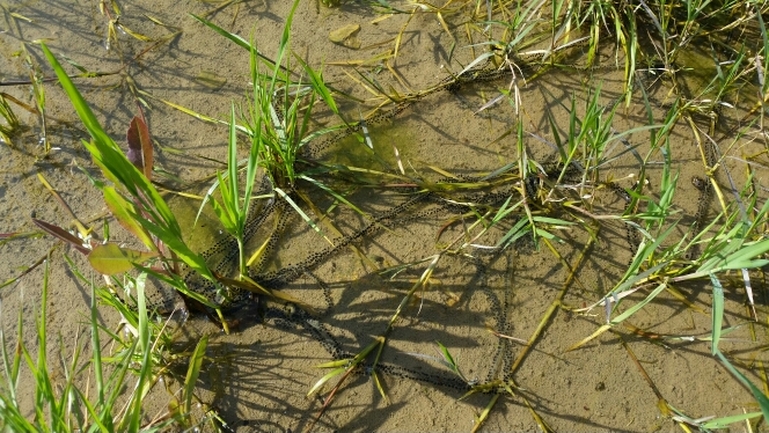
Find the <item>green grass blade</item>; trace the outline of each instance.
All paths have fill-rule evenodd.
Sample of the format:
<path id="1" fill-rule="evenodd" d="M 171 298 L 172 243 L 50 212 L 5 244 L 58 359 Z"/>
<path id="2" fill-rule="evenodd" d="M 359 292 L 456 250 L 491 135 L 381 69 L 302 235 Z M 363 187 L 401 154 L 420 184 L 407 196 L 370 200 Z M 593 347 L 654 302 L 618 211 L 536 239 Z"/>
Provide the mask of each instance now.
<path id="1" fill-rule="evenodd" d="M 750 419 L 759 417 L 763 415 L 763 412 L 752 412 L 748 413 L 740 414 L 717 418 L 710 420 L 699 425 L 700 428 L 704 430 L 719 429 L 728 429 L 730 425 L 742 422 Z"/>
<path id="2" fill-rule="evenodd" d="M 96 390 L 98 397 L 95 403 L 96 407 L 104 407 L 106 402 L 105 399 L 105 385 L 103 375 L 103 370 L 101 352 L 101 347 L 99 335 L 97 302 L 96 289 L 92 284 L 91 315 L 91 330 L 92 356 L 92 366 L 94 373 Z M 113 431 L 114 429 L 112 416 L 96 416 L 94 417 L 101 425 L 103 431 Z M 89 407 L 89 411 L 94 415 L 92 408 Z M 108 414 L 112 411 L 106 411 Z"/>
<path id="3" fill-rule="evenodd" d="M 183 415 L 186 416 L 191 412 L 194 390 L 200 373 L 208 342 L 208 336 L 204 335 L 199 341 L 191 357 L 186 376 L 182 395 L 184 404 L 183 409 Z"/>
<path id="4" fill-rule="evenodd" d="M 660 293 L 667 287 L 667 283 L 661 283 L 643 300 L 637 303 L 629 308 L 618 316 L 611 320 L 611 325 L 616 325 L 621 323 L 636 313 L 655 298 Z"/>
<path id="5" fill-rule="evenodd" d="M 441 353 L 443 357 L 443 363 L 453 372 L 464 381 L 467 382 L 467 380 L 460 370 L 458 365 L 449 351 L 448 348 L 441 343 L 436 341 L 439 347 Z"/>
<path id="6" fill-rule="evenodd" d="M 750 381 L 732 365 L 719 350 L 716 355 L 731 374 L 735 376 L 739 381 L 749 388 L 760 407 L 765 420 L 769 420 L 769 398 L 762 392 Z"/>
<path id="7" fill-rule="evenodd" d="M 342 374 L 348 370 L 344 367 L 340 367 L 333 370 L 325 375 L 314 384 L 310 389 L 307 394 L 308 397 L 312 395 L 317 391 L 326 383 L 333 378 Z"/>
<path id="8" fill-rule="evenodd" d="M 102 170 L 105 176 L 118 185 L 126 188 L 139 207 L 130 212 L 132 218 L 140 223 L 142 227 L 157 237 L 183 260 L 191 268 L 216 284 L 216 280 L 208 268 L 203 258 L 190 250 L 182 239 L 181 229 L 173 214 L 156 189 L 142 173 L 133 165 L 110 137 L 106 134 L 88 106 L 66 73 L 53 55 L 42 42 L 42 48 L 66 93 L 93 139 L 91 143 L 83 143 L 91 154 L 95 162 Z M 193 294 L 191 296 L 209 307 L 216 308 L 207 298 Z"/>
<path id="9" fill-rule="evenodd" d="M 341 195 L 321 182 L 315 179 L 305 175 L 300 175 L 299 178 L 307 181 L 326 192 L 330 195 L 335 199 L 343 203 L 352 209 L 356 212 L 361 215 L 365 215 L 365 213 L 356 206 Z"/>
<path id="10" fill-rule="evenodd" d="M 304 221 L 318 233 L 322 235 L 323 234 L 321 230 L 317 225 L 299 206 L 287 193 L 280 188 L 275 188 L 275 190 L 301 217 Z"/>
<path id="11" fill-rule="evenodd" d="M 339 115 L 339 110 L 330 90 L 326 85 L 321 73 L 312 68 L 300 58 L 296 57 L 309 77 L 313 89 L 323 100 L 333 113 Z"/>
<path id="12" fill-rule="evenodd" d="M 52 66 L 61 84 L 73 105 L 81 120 L 84 124 L 92 137 L 96 140 L 106 143 L 112 143 L 114 146 L 114 141 L 104 132 L 95 116 L 89 106 L 81 95 L 59 63 L 47 47 L 45 43 L 41 42 L 41 47 L 47 60 Z"/>
<path id="13" fill-rule="evenodd" d="M 46 322 L 47 317 L 48 293 L 49 261 L 47 260 L 45 264 L 40 316 L 37 320 L 38 352 L 37 360 L 35 364 L 31 364 L 31 357 L 27 357 L 33 374 L 36 386 L 35 399 L 35 410 L 39 427 L 39 421 L 48 419 L 51 425 L 42 424 L 43 430 L 59 431 L 59 417 L 60 409 L 57 403 L 53 387 L 48 370 L 47 347 L 47 331 Z M 47 406 L 48 414 L 43 411 Z"/>
<path id="14" fill-rule="evenodd" d="M 5 335 L 3 330 L 0 326 L 0 353 L 2 354 L 3 370 L 6 380 L 7 392 L 0 392 L 0 419 L 4 424 L 6 429 L 13 431 L 34 431 L 39 429 L 21 412 L 16 393 L 19 381 L 20 368 L 26 351 L 23 344 L 23 309 L 19 309 L 17 321 L 16 341 L 13 359 L 10 358 L 7 349 Z"/>
<path id="15" fill-rule="evenodd" d="M 722 285 L 716 276 L 711 273 L 710 276 L 711 282 L 713 286 L 712 307 L 712 322 L 711 339 L 712 337 L 711 349 L 712 355 L 716 355 L 719 350 L 719 345 L 722 329 L 724 310 L 724 294 Z"/>
<path id="16" fill-rule="evenodd" d="M 213 23 L 201 17 L 194 14 L 190 14 L 193 18 L 205 25 L 226 38 L 234 43 L 239 46 L 247 50 L 255 50 L 255 47 L 251 45 L 248 41 L 237 35 L 229 32 L 220 27 Z M 266 60 L 270 60 L 259 54 L 257 54 L 261 57 Z M 269 61 L 273 64 L 275 62 Z"/>
<path id="17" fill-rule="evenodd" d="M 144 290 L 146 274 L 141 274 L 136 280 L 137 304 L 139 321 L 138 334 L 139 347 L 141 351 L 141 361 L 138 380 L 131 396 L 131 403 L 128 415 L 128 432 L 138 432 L 140 428 L 142 417 L 142 403 L 151 386 L 152 376 L 152 368 L 153 362 L 151 354 L 152 349 L 150 342 L 151 335 L 148 323 L 148 315 Z"/>

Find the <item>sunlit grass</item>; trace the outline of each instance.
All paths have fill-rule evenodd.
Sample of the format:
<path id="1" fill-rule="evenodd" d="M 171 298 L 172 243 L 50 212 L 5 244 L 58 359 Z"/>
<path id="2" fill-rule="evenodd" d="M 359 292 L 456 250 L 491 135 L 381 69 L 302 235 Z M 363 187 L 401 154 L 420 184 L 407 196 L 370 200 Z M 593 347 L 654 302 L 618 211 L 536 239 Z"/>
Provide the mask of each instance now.
<path id="1" fill-rule="evenodd" d="M 48 266 L 46 263 L 40 308 L 36 321 L 34 345 L 25 344 L 24 318 L 19 310 L 15 340 L 13 346 L 0 328 L 0 345 L 4 384 L 0 397 L 0 426 L 5 431 L 73 432 L 78 431 L 100 431 L 104 432 L 135 431 L 151 432 L 163 430 L 172 420 L 165 418 L 154 421 L 148 420 L 143 410 L 145 397 L 157 379 L 152 353 L 154 342 L 150 329 L 142 284 L 138 285 L 138 309 L 134 314 L 138 319 L 135 337 L 121 350 L 114 354 L 103 353 L 102 336 L 106 334 L 119 341 L 118 337 L 99 325 L 96 290 L 92 290 L 91 315 L 87 317 L 90 335 L 90 344 L 84 344 L 77 333 L 67 334 L 74 338 L 72 354 L 59 353 L 61 364 L 49 357 L 49 344 L 55 338 L 60 342 L 63 336 L 60 332 L 55 334 L 49 329 L 46 316 L 48 301 Z M 31 417 L 20 400 L 21 378 L 31 374 L 34 388 L 34 412 Z M 63 370 L 63 375 L 53 372 L 57 365 Z"/>
<path id="2" fill-rule="evenodd" d="M 12 146 L 12 138 L 21 126 L 17 116 L 14 111 L 4 93 L 0 93 L 0 119 L 3 119 L 0 123 L 0 139 L 7 145 Z"/>
<path id="3" fill-rule="evenodd" d="M 263 175 L 269 179 L 271 200 L 285 200 L 310 226 L 318 227 L 296 192 L 312 186 L 357 210 L 353 204 L 323 181 L 331 176 L 371 187 L 396 179 L 447 201 L 463 202 L 467 226 L 459 237 L 441 245 L 440 253 L 403 265 L 423 270 L 419 278 L 393 309 L 389 323 L 376 338 L 349 358 L 322 364 L 332 370 L 308 389 L 311 395 L 336 379 L 331 398 L 355 370 L 366 363 L 382 396 L 386 395 L 375 370 L 394 326 L 417 290 L 423 289 L 445 254 L 473 254 L 473 248 L 505 249 L 528 237 L 544 252 L 571 271 L 514 362 L 512 376 L 544 334 L 562 303 L 604 220 L 621 221 L 637 241 L 630 262 L 620 278 L 587 309 L 567 308 L 586 315 L 598 307 L 607 317 L 590 335 L 575 336 L 570 350 L 577 350 L 608 335 L 621 335 L 637 315 L 653 307 L 663 293 L 676 293 L 678 284 L 694 281 L 712 286 L 712 355 L 752 392 L 762 411 L 705 420 L 691 418 L 659 397 L 661 414 L 681 424 L 710 430 L 769 413 L 767 397 L 741 373 L 718 347 L 724 321 L 722 282 L 741 272 L 752 305 L 750 277 L 766 265 L 769 242 L 762 235 L 769 207 L 747 184 L 732 188 L 747 192 L 732 198 L 714 181 L 724 170 L 722 156 L 711 154 L 718 118 L 746 88 L 758 89 L 752 113 L 761 125 L 769 87 L 764 78 L 769 55 L 763 5 L 737 1 L 737 18 L 733 9 L 705 2 L 648 2 L 636 5 L 619 2 L 448 2 L 442 7 L 415 4 L 412 13 L 432 14 L 456 42 L 457 31 L 447 23 L 467 17 L 468 37 L 482 40 L 473 46 L 482 50 L 453 81 L 470 85 L 486 71 L 496 70 L 510 85 L 478 111 L 492 110 L 497 102 L 507 99 L 517 116 L 510 131 L 517 152 L 509 163 L 480 178 L 458 182 L 433 182 L 407 175 L 404 169 L 378 172 L 359 167 L 329 167 L 321 161 L 308 161 L 304 149 L 328 135 L 365 125 L 365 120 L 316 130 L 313 120 L 319 103 L 340 116 L 334 95 L 320 72 L 291 53 L 291 27 L 298 1 L 292 3 L 274 60 L 262 55 L 256 42 L 246 40 L 200 17 L 195 18 L 249 54 L 251 86 L 243 106 L 232 105 L 226 121 L 191 112 L 202 120 L 228 125 L 227 165 L 206 197 L 228 235 L 237 240 L 239 278 L 249 277 L 246 229 Z M 92 138 L 86 145 L 111 185 L 96 182 L 116 217 L 151 251 L 171 263 L 173 253 L 191 268 L 213 282 L 220 281 L 201 258 L 186 247 L 174 217 L 145 174 L 134 168 L 106 133 L 46 46 L 44 51 Z M 567 125 L 559 124 L 552 112 L 545 113 L 548 131 L 527 131 L 519 92 L 522 81 L 542 78 L 549 68 L 591 70 L 604 50 L 612 50 L 616 66 L 623 70 L 624 90 L 608 104 L 601 97 L 601 86 L 590 86 L 560 107 L 569 114 Z M 682 178 L 674 166 L 670 133 L 679 123 L 687 126 L 696 139 L 703 171 L 711 180 L 720 210 L 704 223 L 683 228 L 677 203 Z M 42 390 L 36 402 L 39 411 L 56 415 L 39 425 L 28 424 L 14 411 L 14 392 L 8 396 L 6 425 L 55 431 L 82 429 L 84 425 L 59 424 L 64 396 L 56 396 L 45 373 L 46 358 L 34 361 L 25 349 L 22 359 L 3 353 L 8 383 L 16 383 L 21 363 L 25 358 Z M 123 314 L 140 336 L 124 352 L 138 364 L 139 394 L 116 426 L 141 427 L 141 400 L 163 360 L 149 354 L 150 325 L 143 318 L 143 295 L 136 293 L 139 316 L 116 299 L 109 305 Z M 747 41 L 738 48 L 714 50 L 703 86 L 692 87 L 683 53 L 703 40 L 718 44 L 712 35 L 742 26 L 756 26 L 764 44 L 758 48 Z M 472 385 L 471 393 L 494 393 L 474 427 L 478 430 L 504 396 L 529 406 L 535 423 L 546 432 L 551 427 L 517 390 L 516 382 L 500 380 Z M 411 104 L 449 86 L 444 81 L 424 90 L 402 94 L 365 78 L 359 82 L 384 103 Z M 185 426 L 207 342 L 203 338 L 193 354 L 177 420 Z M 645 97 L 646 125 L 625 131 L 614 131 L 615 116 L 639 96 Z M 613 188 L 626 202 L 623 210 L 613 215 L 595 215 L 588 197 Z M 578 258 L 569 261 L 557 251 L 562 233 L 577 227 L 590 235 Z M 664 119 L 655 119 L 647 91 L 661 74 L 670 79 L 669 99 Z M 526 148 L 527 133 L 538 134 L 557 154 L 557 166 L 534 160 Z M 510 185 L 508 198 L 491 204 L 462 201 L 463 193 L 486 190 L 489 186 Z M 638 162 L 637 182 L 613 183 L 611 164 L 624 155 Z M 467 382 L 447 347 L 440 345 L 447 369 Z M 220 311 L 218 307 L 177 281 L 171 281 L 182 293 Z M 648 134 L 650 144 L 644 153 L 624 139 Z M 560 64 L 561 54 L 582 53 L 578 67 Z M 391 58 L 397 57 L 410 17 L 394 40 Z M 505 230 L 487 246 L 478 243 L 500 226 Z M 107 41 L 113 41 L 117 22 L 111 19 Z M 38 104 L 46 101 L 41 87 L 34 92 Z M 100 395 L 98 401 L 111 413 L 109 398 Z M 0 112 L 7 120 L 13 113 L 0 105 Z M 343 2 L 322 2 L 326 6 L 344 6 Z M 38 334 L 46 335 L 44 323 L 38 326 Z M 701 119 L 713 120 L 701 130 Z M 372 139 L 355 129 L 368 144 Z M 161 250 L 160 241 L 174 253 Z M 389 2 L 376 2 L 385 10 Z"/>

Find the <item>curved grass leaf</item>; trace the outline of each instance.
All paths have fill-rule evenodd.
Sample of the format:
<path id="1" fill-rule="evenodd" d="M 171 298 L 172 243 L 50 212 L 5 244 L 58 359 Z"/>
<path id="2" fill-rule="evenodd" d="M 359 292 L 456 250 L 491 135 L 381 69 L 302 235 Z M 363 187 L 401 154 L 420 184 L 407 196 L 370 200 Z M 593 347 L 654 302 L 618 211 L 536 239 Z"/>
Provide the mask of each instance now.
<path id="1" fill-rule="evenodd" d="M 185 379 L 184 387 L 182 391 L 184 405 L 183 408 L 183 415 L 186 416 L 191 412 L 195 386 L 200 373 L 208 341 L 208 335 L 204 335 L 197 344 L 190 361 Z"/>
<path id="2" fill-rule="evenodd" d="M 138 213 L 132 203 L 124 198 L 114 187 L 108 186 L 104 186 L 102 189 L 104 200 L 112 214 L 123 227 L 135 236 L 146 246 L 151 249 L 156 251 L 157 247 L 151 236 L 147 231 L 135 217 Z"/>
<path id="3" fill-rule="evenodd" d="M 632 306 L 622 313 L 613 319 L 608 323 L 603 325 L 595 331 L 589 336 L 568 348 L 567 351 L 572 351 L 586 344 L 613 327 L 621 323 L 629 318 L 636 313 L 655 298 L 660 293 L 667 287 L 667 283 L 663 282 L 658 285 L 645 299 Z"/>
<path id="4" fill-rule="evenodd" d="M 325 375 L 314 384 L 308 392 L 307 395 L 308 397 L 312 395 L 322 387 L 326 383 L 333 378 L 342 374 L 347 371 L 347 367 L 340 367 L 333 370 Z"/>
<path id="5" fill-rule="evenodd" d="M 727 369 L 733 375 L 750 390 L 760 407 L 765 420 L 769 420 L 769 398 L 731 364 L 719 350 L 716 355 L 721 361 Z"/>
<path id="6" fill-rule="evenodd" d="M 697 426 L 704 430 L 719 429 L 728 429 L 730 425 L 742 422 L 750 419 L 759 417 L 763 415 L 763 412 L 749 412 L 751 413 L 746 413 L 734 415 L 712 419 Z"/>
<path id="7" fill-rule="evenodd" d="M 55 57 L 42 41 L 41 47 L 78 115 L 93 139 L 90 143 L 84 143 L 95 163 L 110 181 L 126 189 L 131 198 L 136 204 L 136 211 L 129 213 L 143 228 L 158 238 L 192 269 L 216 284 L 216 280 L 201 256 L 193 252 L 183 241 L 180 227 L 173 214 L 154 186 L 128 159 L 116 144 L 103 129 L 86 102 Z M 185 290 L 186 294 L 212 308 L 218 308 L 211 301 L 197 294 Z"/>

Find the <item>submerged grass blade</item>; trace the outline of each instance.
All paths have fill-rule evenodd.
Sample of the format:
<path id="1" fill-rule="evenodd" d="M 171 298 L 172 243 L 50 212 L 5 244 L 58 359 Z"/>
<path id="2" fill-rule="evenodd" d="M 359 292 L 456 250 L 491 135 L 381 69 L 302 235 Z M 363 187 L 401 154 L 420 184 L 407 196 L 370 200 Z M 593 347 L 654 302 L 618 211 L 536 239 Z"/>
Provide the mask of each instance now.
<path id="1" fill-rule="evenodd" d="M 486 405 L 481 413 L 477 418 L 473 427 L 471 431 L 473 433 L 480 431 L 481 428 L 491 412 L 495 406 L 501 394 L 494 394 L 487 405 Z"/>
<path id="2" fill-rule="evenodd" d="M 139 322 L 137 338 L 141 352 L 141 362 L 137 382 L 131 395 L 129 407 L 128 416 L 124 421 L 123 426 L 129 431 L 138 431 L 142 418 L 143 401 L 152 384 L 152 363 L 150 337 L 144 283 L 146 279 L 146 274 L 141 274 L 136 281 L 137 305 Z"/>
<path id="3" fill-rule="evenodd" d="M 758 403 L 764 417 L 764 419 L 769 419 L 769 398 L 731 364 L 725 356 L 719 351 L 716 354 L 716 356 L 733 376 L 734 376 L 749 389 Z"/>
<path id="4" fill-rule="evenodd" d="M 712 341 L 711 352 L 714 357 L 717 354 L 721 335 L 724 311 L 724 297 L 723 288 L 719 280 L 714 274 L 710 274 L 711 283 L 713 287 L 712 306 L 712 324 L 711 335 Z"/>
<path id="5" fill-rule="evenodd" d="M 190 250 L 183 240 L 180 226 L 166 203 L 152 184 L 127 158 L 117 145 L 102 128 L 90 108 L 59 63 L 43 42 L 41 47 L 72 104 L 93 139 L 90 143 L 84 143 L 94 160 L 107 178 L 117 185 L 126 189 L 132 200 L 136 202 L 138 208 L 128 212 L 131 218 L 159 239 L 191 268 L 210 281 L 218 284 L 201 256 Z M 219 308 L 208 299 L 183 287 L 175 287 L 186 295 L 214 309 Z"/>
<path id="6" fill-rule="evenodd" d="M 190 360 L 182 392 L 183 408 L 182 416 L 186 417 L 191 413 L 193 396 L 197 381 L 200 373 L 208 342 L 208 336 L 206 335 L 201 338 L 197 344 Z"/>

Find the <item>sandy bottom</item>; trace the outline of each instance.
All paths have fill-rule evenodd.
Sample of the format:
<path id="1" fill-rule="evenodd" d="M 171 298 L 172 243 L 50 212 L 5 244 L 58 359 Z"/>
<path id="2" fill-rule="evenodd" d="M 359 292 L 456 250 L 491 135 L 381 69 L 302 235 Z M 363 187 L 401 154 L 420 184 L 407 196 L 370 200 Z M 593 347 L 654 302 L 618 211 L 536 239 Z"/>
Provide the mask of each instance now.
<path id="1" fill-rule="evenodd" d="M 458 380 L 442 362 L 438 342 L 448 348 L 468 381 L 510 380 L 510 392 L 501 394 L 483 428 L 488 431 L 531 431 L 538 428 L 536 417 L 556 431 L 673 431 L 679 427 L 658 408 L 660 398 L 693 419 L 758 410 L 751 394 L 710 355 L 711 287 L 707 281 L 673 285 L 629 321 L 577 350 L 566 351 L 607 321 L 603 306 L 584 313 L 570 311 L 592 305 L 619 283 L 633 254 L 624 223 L 612 218 L 594 220 L 586 231 L 584 215 L 554 211 L 547 214 L 578 224 L 552 231 L 561 239 L 550 247 L 524 239 L 502 252 L 488 252 L 517 220 L 513 219 L 473 240 L 472 218 L 433 203 L 422 203 L 393 218 L 388 226 L 326 258 L 320 265 L 281 289 L 314 307 L 325 330 L 346 352 L 357 353 L 387 331 L 389 321 L 434 257 L 439 255 L 428 283 L 414 291 L 391 330 L 380 362 L 395 368 L 377 370 L 385 398 L 370 375 L 354 374 L 347 377 L 325 412 L 316 420 L 336 379 L 310 398 L 306 393 L 326 372 L 315 367 L 332 359 L 322 342 L 278 304 L 233 312 L 240 324 L 229 336 L 205 317 L 193 317 L 177 331 L 174 349 L 182 355 L 163 386 L 157 385 L 147 407 L 147 419 L 164 413 L 187 368 L 183 360 L 202 334 L 211 336 L 197 395 L 202 407 L 213 408 L 234 431 L 469 431 L 495 394 L 476 394 L 460 400 L 465 392 L 451 387 Z M 129 86 L 141 89 L 156 148 L 158 181 L 188 185 L 215 172 L 226 157 L 226 126 L 206 124 L 166 105 L 165 100 L 225 120 L 232 101 L 240 105 L 248 88 L 248 54 L 188 16 L 210 10 L 201 2 L 132 2 L 124 6 L 119 22 L 132 31 L 147 35 L 153 42 L 142 42 L 118 30 L 118 40 L 105 49 L 109 21 L 94 4 L 31 2 L 7 7 L 32 21 L 4 17 L 12 26 L 0 35 L 0 82 L 24 80 L 30 77 L 22 47 L 47 79 L 53 75 L 34 40 L 45 39 L 55 54 L 91 70 L 115 74 L 75 81 L 108 131 L 119 143 L 137 107 Z M 72 218 L 37 179 L 44 175 L 80 219 L 100 229 L 109 218 L 100 194 L 85 174 L 99 174 L 81 143 L 87 135 L 58 84 L 46 83 L 47 139 L 55 150 L 44 157 L 38 117 L 22 109 L 17 110 L 25 129 L 10 146 L 0 145 L 0 232 L 16 234 L 0 243 L 1 281 L 16 280 L 0 290 L 2 329 L 11 336 L 21 313 L 26 345 L 35 348 L 34 319 L 38 315 L 45 268 L 49 271 L 48 326 L 64 345 L 48 344 L 52 359 L 72 353 L 75 344 L 86 344 L 91 288 L 77 279 L 64 257 L 72 258 L 77 269 L 98 284 L 102 281 L 79 254 L 38 233 L 31 216 L 67 227 Z M 451 39 L 434 14 L 382 15 L 356 2 L 335 10 L 302 1 L 292 26 L 293 51 L 313 66 L 324 65 L 324 78 L 336 88 L 366 103 L 340 98 L 341 108 L 353 121 L 379 103 L 361 86 L 353 65 L 368 79 L 404 93 L 440 82 L 479 54 L 459 43 L 449 62 Z M 392 119 L 371 127 L 374 152 L 354 138 L 315 149 L 318 160 L 397 174 L 399 159 L 408 177 L 438 180 L 437 168 L 457 176 L 481 177 L 517 159 L 515 108 L 505 99 L 487 110 L 478 110 L 508 86 L 509 79 L 431 95 Z M 593 74 L 550 72 L 527 83 L 519 80 L 525 147 L 543 165 L 553 160 L 554 124 L 562 140 L 568 133 L 572 97 L 578 112 L 583 112 L 588 91 L 601 83 L 601 104 L 610 104 L 622 92 L 622 71 L 607 68 Z M 735 274 L 726 283 L 726 327 L 736 327 L 721 344 L 721 350 L 757 384 L 767 335 L 764 279 L 753 279 L 759 323 L 751 323 L 745 291 Z M 673 169 L 679 176 L 671 219 L 682 221 L 667 243 L 676 243 L 693 223 L 700 193 L 689 180 L 704 171 L 691 128 L 681 120 L 670 134 Z M 231 32 L 254 38 L 263 54 L 273 54 L 288 10 L 282 2 L 248 2 L 227 7 L 208 17 Z M 723 135 L 737 123 L 727 122 L 716 143 L 727 158 L 716 179 L 723 185 L 745 183 L 745 158 L 760 153 L 749 136 Z M 301 262 L 327 242 L 295 216 L 269 265 L 276 268 Z M 629 105 L 619 107 L 611 126 L 620 132 L 663 121 L 669 101 L 664 83 L 651 91 L 652 105 L 648 113 L 638 91 Z M 316 191 L 307 192 L 322 215 L 312 214 L 327 237 L 353 233 L 367 224 L 366 219 Z M 641 167 L 618 139 L 607 150 L 600 177 L 629 187 Z M 373 216 L 407 200 L 391 190 L 362 188 L 350 193 L 350 200 Z M 581 206 L 594 215 L 620 215 L 625 205 L 612 190 L 594 187 Z M 203 251 L 216 226 L 191 227 L 188 202 L 171 201 L 193 245 Z M 348 23 L 360 24 L 360 50 L 331 43 L 326 35 Z M 406 25 L 393 75 L 375 57 L 391 49 L 392 39 Z M 660 155 L 654 155 L 647 171 L 651 196 L 659 199 Z M 649 130 L 639 130 L 624 136 L 641 156 L 648 150 Z M 1 88 L 18 99 L 34 106 L 28 84 Z M 119 317 L 104 307 L 101 318 L 107 328 L 116 329 Z M 528 353 L 517 339 L 527 341 L 541 325 L 545 328 Z M 765 165 L 753 165 L 756 189 L 762 189 Z M 32 403 L 32 382 L 20 384 L 22 401 Z M 632 294 L 627 305 L 643 300 L 651 288 Z M 49 254 L 49 260 L 17 279 L 19 275 Z M 711 220 L 719 213 L 715 199 L 707 211 Z M 129 242 L 113 223 L 114 239 Z M 563 191 L 564 199 L 577 199 L 577 191 Z M 319 127 L 332 118 L 319 112 Z M 693 337 L 663 340 L 649 336 Z M 455 252 L 465 241 L 476 245 Z M 149 15 L 167 26 L 152 24 Z"/>

